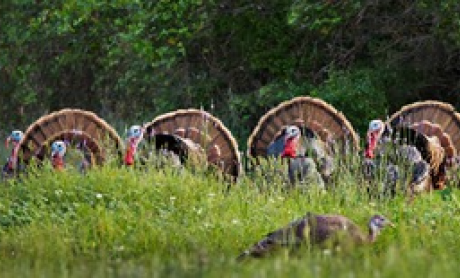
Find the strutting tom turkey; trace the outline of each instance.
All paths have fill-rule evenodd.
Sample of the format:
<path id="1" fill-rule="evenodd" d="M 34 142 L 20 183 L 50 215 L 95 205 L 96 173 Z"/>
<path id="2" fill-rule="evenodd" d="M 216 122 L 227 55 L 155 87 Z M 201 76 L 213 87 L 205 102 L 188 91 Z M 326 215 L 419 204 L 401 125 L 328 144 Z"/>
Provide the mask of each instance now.
<path id="1" fill-rule="evenodd" d="M 304 96 L 306 97 L 298 97 L 280 104 L 266 113 L 261 119 L 250 136 L 247 143 L 249 157 L 282 157 L 289 160 L 288 173 L 291 183 L 304 179 L 306 175 L 319 176 L 320 186 L 329 180 L 334 170 L 334 155 L 338 150 L 353 149 L 359 149 L 359 138 L 352 126 L 343 114 L 322 100 Z"/>
<path id="2" fill-rule="evenodd" d="M 269 233 L 262 239 L 238 256 L 239 261 L 248 257 L 263 257 L 272 253 L 282 247 L 295 248 L 303 244 L 316 245 L 320 247 L 335 247 L 343 244 L 360 245 L 374 242 L 382 229 L 386 226 L 394 226 L 390 221 L 383 216 L 379 215 L 375 215 L 369 220 L 368 227 L 368 233 L 364 233 L 353 221 L 341 215 L 322 215 L 309 212 L 303 217 L 291 222 L 284 227 Z"/>
<path id="3" fill-rule="evenodd" d="M 154 144 L 154 149 L 160 151 L 162 154 L 171 156 L 181 164 L 188 163 L 195 164 L 212 165 L 230 176 L 235 178 L 239 176 L 241 172 L 241 160 L 237 143 L 230 132 L 221 121 L 205 111 L 194 109 L 183 109 L 161 115 L 143 126 L 132 126 L 128 134 L 128 147 L 125 156 L 125 164 L 130 165 L 134 164 L 134 159 L 140 141 L 145 140 L 149 144 Z"/>
<path id="4" fill-rule="evenodd" d="M 418 193 L 435 189 L 441 189 L 445 188 L 448 167 L 456 163 L 457 153 L 460 147 L 460 116 L 450 104 L 437 101 L 424 101 L 407 105 L 392 115 L 386 123 L 380 120 L 375 120 L 370 123 L 367 138 L 365 154 L 369 164 L 375 164 L 374 160 L 378 161 L 380 157 L 388 153 L 388 149 L 394 148 L 397 158 L 409 161 L 412 167 L 411 176 L 407 190 L 411 199 Z M 393 174 L 386 174 L 394 177 L 394 179 L 389 178 L 389 186 L 393 187 L 398 176 Z M 387 169 L 392 169 L 391 165 L 387 164 Z"/>
<path id="5" fill-rule="evenodd" d="M 111 153 L 116 156 L 121 156 L 123 147 L 123 142 L 114 129 L 102 119 L 94 113 L 78 109 L 64 109 L 59 111 L 43 116 L 29 126 L 18 145 L 17 159 L 20 164 L 28 165 L 32 158 L 36 158 L 39 162 L 45 159 L 50 159 L 54 168 L 62 170 L 65 166 L 65 160 L 64 156 L 70 147 L 74 148 L 83 155 L 77 166 L 83 169 L 95 165 L 102 165 L 106 160 L 108 155 Z"/>

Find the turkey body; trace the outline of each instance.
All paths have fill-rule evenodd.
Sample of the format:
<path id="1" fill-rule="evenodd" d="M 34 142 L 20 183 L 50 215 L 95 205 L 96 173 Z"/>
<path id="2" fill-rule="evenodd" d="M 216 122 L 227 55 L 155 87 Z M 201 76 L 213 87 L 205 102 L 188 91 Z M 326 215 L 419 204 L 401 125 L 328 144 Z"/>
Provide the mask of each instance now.
<path id="1" fill-rule="evenodd" d="M 369 233 L 363 233 L 359 227 L 351 220 L 341 215 L 319 215 L 309 212 L 305 216 L 290 223 L 282 228 L 269 233 L 262 239 L 238 256 L 237 260 L 241 260 L 247 257 L 262 257 L 269 254 L 282 247 L 296 248 L 303 244 L 308 244 L 321 247 L 336 246 L 343 244 L 353 245 L 357 245 L 374 242 L 380 230 L 387 225 L 392 225 L 392 223 L 382 216 L 378 215 L 372 217 L 369 223 Z"/>
<path id="2" fill-rule="evenodd" d="M 430 170 L 430 165 L 423 159 L 420 151 L 414 146 L 387 143 L 380 143 L 381 148 L 373 159 L 368 158 L 364 158 L 363 164 L 364 176 L 365 180 L 369 183 L 368 191 L 374 196 L 379 195 L 390 196 L 394 197 L 398 191 L 406 192 L 409 188 L 409 186 L 417 184 L 419 188 L 426 188 L 427 187 L 428 177 Z"/>

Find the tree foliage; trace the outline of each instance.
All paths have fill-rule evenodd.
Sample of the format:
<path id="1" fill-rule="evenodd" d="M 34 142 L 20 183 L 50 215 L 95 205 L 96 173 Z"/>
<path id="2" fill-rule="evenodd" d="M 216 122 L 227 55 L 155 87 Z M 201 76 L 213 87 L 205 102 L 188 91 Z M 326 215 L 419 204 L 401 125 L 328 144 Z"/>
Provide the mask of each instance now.
<path id="1" fill-rule="evenodd" d="M 5 117 L 2 124 L 24 127 L 40 114 L 66 106 L 79 107 L 96 111 L 106 117 L 122 118 L 128 121 L 146 121 L 163 112 L 186 107 L 203 107 L 222 119 L 242 142 L 263 113 L 281 101 L 297 95 L 313 94 L 330 102 L 345 114 L 359 130 L 363 130 L 369 117 L 383 117 L 408 102 L 426 98 L 446 100 L 460 107 L 458 94 L 460 75 L 460 4 L 453 0 L 429 1 L 323 1 L 269 0 L 265 1 L 229 0 L 214 1 L 190 0 L 129 1 L 81 0 L 58 1 L 44 0 L 7 0 L 0 3 L 0 108 Z"/>

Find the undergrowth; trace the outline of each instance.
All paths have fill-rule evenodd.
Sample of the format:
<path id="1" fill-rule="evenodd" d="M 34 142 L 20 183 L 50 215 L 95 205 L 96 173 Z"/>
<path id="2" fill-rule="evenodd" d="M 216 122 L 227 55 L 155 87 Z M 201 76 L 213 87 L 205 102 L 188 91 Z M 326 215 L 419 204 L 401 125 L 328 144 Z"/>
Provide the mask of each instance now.
<path id="1" fill-rule="evenodd" d="M 0 277 L 80 277 L 103 276 L 146 277 L 183 276 L 234 277 L 262 277 L 285 276 L 316 277 L 456 277 L 460 267 L 456 261 L 460 256 L 460 207 L 458 190 L 420 195 L 412 205 L 407 205 L 403 196 L 397 196 L 393 199 L 369 199 L 362 183 L 350 173 L 341 174 L 336 180 L 334 188 L 328 191 L 286 189 L 281 184 L 285 181 L 263 177 L 257 173 L 241 177 L 237 183 L 231 184 L 213 175 L 195 170 L 164 168 L 121 168 L 115 165 L 107 165 L 81 174 L 71 169 L 58 173 L 45 166 L 41 169 L 29 169 L 27 176 L 5 182 L 0 189 Z M 238 263 L 234 260 L 240 252 L 269 232 L 308 212 L 343 214 L 355 221 L 365 233 L 367 220 L 375 213 L 383 214 L 396 224 L 396 228 L 384 230 L 374 244 L 344 252 L 332 253 L 316 249 L 309 249 L 299 255 L 292 256 L 282 250 L 271 257 Z"/>

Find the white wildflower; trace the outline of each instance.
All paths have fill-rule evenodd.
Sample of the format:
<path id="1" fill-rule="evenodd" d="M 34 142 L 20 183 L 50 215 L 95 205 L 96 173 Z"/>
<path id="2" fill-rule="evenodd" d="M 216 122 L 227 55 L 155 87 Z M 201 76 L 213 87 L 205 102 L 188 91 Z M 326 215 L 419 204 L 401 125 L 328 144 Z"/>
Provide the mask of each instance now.
<path id="1" fill-rule="evenodd" d="M 103 196 L 101 193 L 97 193 L 96 196 L 97 199 L 101 199 Z"/>

